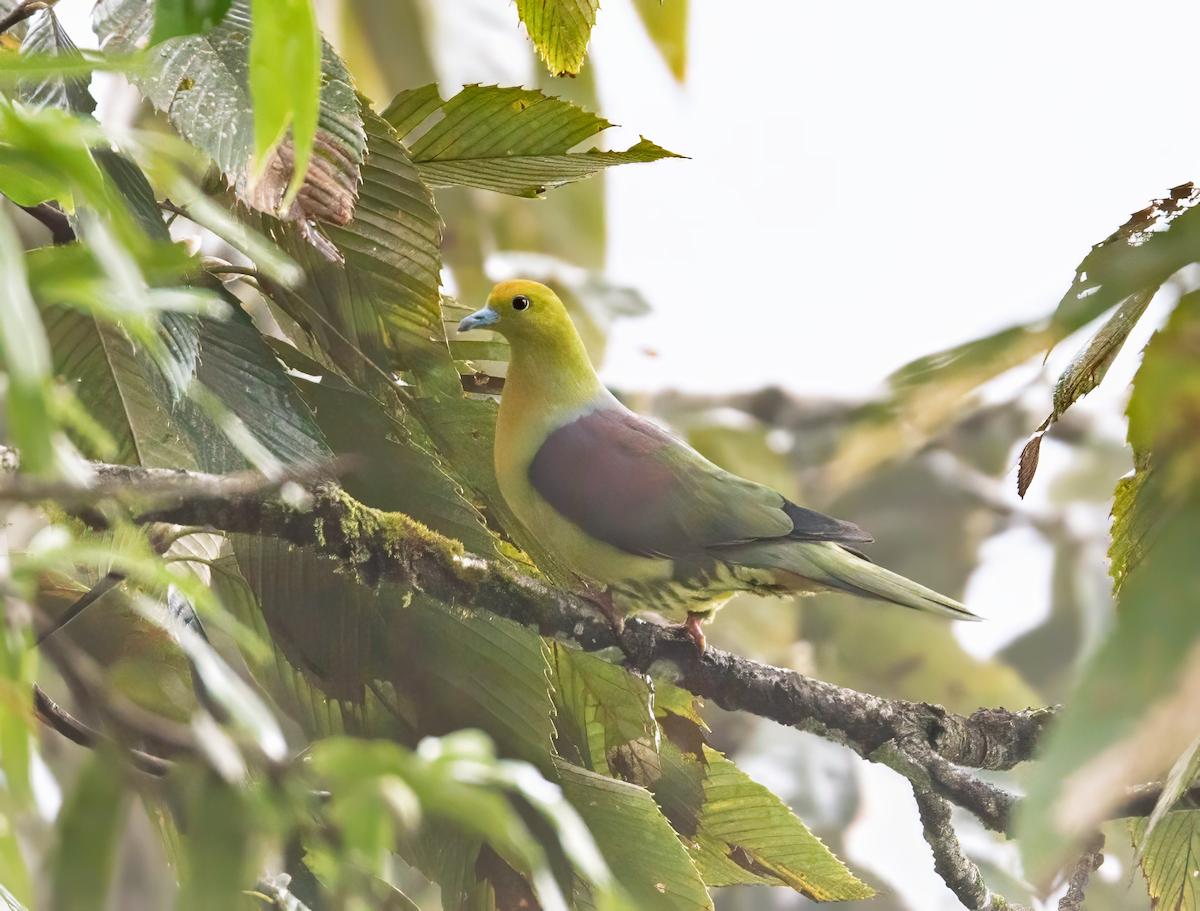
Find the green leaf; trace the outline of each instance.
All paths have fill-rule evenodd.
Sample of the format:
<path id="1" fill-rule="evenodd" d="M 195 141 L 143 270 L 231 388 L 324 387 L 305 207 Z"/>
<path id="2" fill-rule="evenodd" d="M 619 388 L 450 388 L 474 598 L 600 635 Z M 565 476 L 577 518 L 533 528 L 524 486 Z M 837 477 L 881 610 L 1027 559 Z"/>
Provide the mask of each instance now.
<path id="1" fill-rule="evenodd" d="M 547 68 L 553 75 L 578 74 L 582 66 L 591 30 L 594 25 L 599 4 L 598 0 L 517 0 L 518 13 Z"/>
<path id="2" fill-rule="evenodd" d="M 116 442 L 115 460 L 120 463 L 161 467 L 196 468 L 183 432 L 168 412 L 162 396 L 156 394 L 152 382 L 158 379 L 158 371 L 138 356 L 131 342 L 119 330 L 91 316 L 63 307 L 54 307 L 44 312 L 45 323 L 53 353 L 55 375 L 67 381 L 80 402 Z"/>
<path id="3" fill-rule="evenodd" d="M 9 376 L 5 400 L 7 423 L 12 442 L 20 449 L 23 469 L 34 474 L 50 471 L 55 461 L 52 428 L 49 417 L 48 397 L 51 362 L 49 342 L 29 290 L 20 242 L 6 212 L 0 211 L 0 356 Z"/>
<path id="4" fill-rule="evenodd" d="M 220 23 L 231 5 L 231 0 L 156 0 L 154 12 L 154 26 L 150 44 L 155 45 L 172 38 L 204 32 Z"/>
<path id="5" fill-rule="evenodd" d="M 265 28 L 257 32 L 251 29 L 250 0 L 234 0 L 221 23 L 203 34 L 174 38 L 157 46 L 144 71 L 129 74 L 147 98 L 168 117 L 183 137 L 210 155 L 234 188 L 239 200 L 253 208 L 302 222 L 311 219 L 345 224 L 353 215 L 356 185 L 366 144 L 351 74 L 327 44 L 320 44 L 320 106 L 315 116 L 307 99 L 308 63 L 304 74 L 289 72 L 278 58 L 271 58 L 276 74 L 288 77 L 296 94 L 281 93 L 271 77 L 254 87 L 256 92 L 265 92 L 262 114 L 251 100 L 251 82 L 265 75 L 250 59 L 255 39 L 288 41 L 289 60 L 299 66 L 318 37 L 312 29 L 300 30 L 299 22 L 311 8 L 311 0 L 296 0 L 264 5 Z M 95 27 L 107 51 L 131 53 L 150 35 L 151 18 L 124 15 L 119 3 L 98 11 Z M 289 118 L 297 118 L 295 144 L 287 141 L 264 159 L 261 152 L 283 133 Z M 312 165 L 305 173 L 293 166 L 297 157 L 309 158 L 303 147 L 306 136 L 314 137 Z M 305 182 L 294 205 L 284 206 L 294 173 L 303 174 Z M 256 120 L 262 117 L 261 128 L 276 130 L 262 147 L 256 146 Z M 259 50 L 269 54 L 272 48 L 259 45 Z"/>
<path id="6" fill-rule="evenodd" d="M 150 183 L 141 168 L 130 157 L 106 148 L 96 148 L 91 151 L 93 159 L 120 192 L 136 222 L 149 239 L 165 244 L 172 242 L 168 228 L 162 217 L 162 212 Z"/>
<path id="7" fill-rule="evenodd" d="M 1192 671 L 1200 644 L 1200 621 L 1193 606 L 1200 587 L 1193 554 L 1200 545 L 1200 447 L 1190 415 L 1200 406 L 1200 368 L 1193 352 L 1200 333 L 1200 293 L 1184 295 L 1167 323 L 1146 348 L 1129 403 L 1129 440 L 1134 446 L 1137 475 L 1119 487 L 1113 525 L 1114 573 L 1119 584 L 1118 622 L 1084 672 L 1073 698 L 1052 730 L 1019 820 L 1029 869 L 1041 871 L 1066 854 L 1071 840 L 1122 799 L 1125 786 L 1162 777 L 1191 744 L 1195 733 L 1174 721 L 1180 705 L 1192 705 L 1198 685 Z M 1174 230 L 1193 209 L 1174 222 Z"/>
<path id="8" fill-rule="evenodd" d="M 649 35 L 675 79 L 681 82 L 685 80 L 687 63 L 687 33 L 689 0 L 634 0 L 634 5 Z"/>
<path id="9" fill-rule="evenodd" d="M 711 909 L 713 905 L 693 861 L 660 811 L 650 793 L 641 787 L 594 773 L 561 761 L 556 763 L 564 794 L 588 826 L 611 870 L 640 909 Z"/>
<path id="10" fill-rule="evenodd" d="M 431 450 L 431 445 L 415 420 L 401 421 L 389 416 L 379 403 L 316 363 L 304 364 L 298 351 L 280 343 L 273 348 L 289 366 L 296 365 L 290 378 L 335 452 L 345 461 L 346 467 L 339 477 L 343 489 L 362 504 L 381 510 L 404 513 L 448 537 L 461 541 L 467 549 L 482 556 L 496 553 L 495 537 L 482 525 L 481 518 Z M 314 377 L 313 381 L 297 376 L 297 372 Z"/>
<path id="11" fill-rule="evenodd" d="M 653 161 L 679 156 L 643 139 L 625 152 L 588 151 L 574 154 L 568 150 L 612 125 L 606 119 L 533 89 L 470 85 L 448 101 L 441 104 L 435 85 L 399 94 L 382 116 L 395 127 L 402 140 L 434 111 L 440 110 L 444 116 L 410 144 L 411 157 L 418 163 L 423 181 L 432 187 L 469 186 L 524 197 L 540 197 L 545 191 L 589 176 L 616 164 Z"/>
<path id="12" fill-rule="evenodd" d="M 359 216 L 344 227 L 328 226 L 325 232 L 346 260 L 339 264 L 318 255 L 296 230 L 285 234 L 286 249 L 304 266 L 309 282 L 294 291 L 268 287 L 273 302 L 303 330 L 311 335 L 318 347 L 354 385 L 381 403 L 393 420 L 403 423 L 415 418 L 420 426 L 409 431 L 421 445 L 426 438 L 469 496 L 502 525 L 534 559 L 539 570 L 552 571 L 557 564 L 514 520 L 496 485 L 492 455 L 495 405 L 466 398 L 443 332 L 439 290 L 441 233 L 438 212 L 406 149 L 395 138 L 387 123 L 367 110 L 364 115 L 370 151 L 364 164 Z M 395 373 L 405 370 L 406 387 L 397 387 Z"/>
<path id="13" fill-rule="evenodd" d="M 58 200 L 69 212 L 73 207 L 73 195 L 79 189 L 102 192 L 100 174 L 88 151 L 87 140 L 93 136 L 80 121 L 57 109 L 47 108 L 34 113 L 0 98 L 0 169 L 0 191 L 19 205 L 35 205 L 48 200 Z"/>
<path id="14" fill-rule="evenodd" d="M 187 864 L 179 895 L 179 911 L 208 911 L 242 907 L 244 890 L 252 885 L 253 858 L 249 842 L 252 825 L 245 796 L 216 775 L 210 773 L 205 775 L 190 804 L 185 845 Z"/>
<path id="15" fill-rule="evenodd" d="M 199 676 L 209 697 L 217 705 L 225 710 L 234 724 L 249 734 L 266 757 L 274 762 L 280 762 L 287 756 L 287 745 L 277 720 L 253 689 L 238 676 L 202 635 L 185 625 L 171 620 L 159 610 L 149 611 L 144 609 L 142 613 L 169 633 L 190 660 L 193 672 Z M 167 595 L 170 600 L 183 598 L 182 593 L 172 587 Z"/>
<path id="16" fill-rule="evenodd" d="M 1147 833 L 1146 819 L 1129 820 L 1130 830 L 1134 843 L 1141 847 L 1141 866 L 1147 882 L 1152 908 L 1170 909 L 1174 911 L 1195 911 L 1200 905 L 1200 876 L 1197 872 L 1200 861 L 1200 811 L 1190 810 L 1168 814 L 1152 833 Z"/>
<path id="17" fill-rule="evenodd" d="M 229 320 L 199 320 L 195 378 L 235 415 L 259 443 L 284 465 L 313 466 L 326 463 L 333 455 L 310 411 L 248 315 L 239 309 Z"/>
<path id="18" fill-rule="evenodd" d="M 61 810 L 57 821 L 58 843 L 52 862 L 52 910 L 57 911 L 101 911 L 105 906 L 120 837 L 128 807 L 119 770 L 111 766 L 99 755 L 92 755 L 77 778 L 70 796 Z"/>
<path id="19" fill-rule="evenodd" d="M 426 695 L 429 733 L 441 733 L 470 725 L 487 731 L 505 753 L 519 757 L 548 773 L 550 769 L 550 746 L 554 730 L 545 651 L 541 638 L 533 631 L 510 620 L 487 613 L 456 615 L 417 596 L 414 600 L 415 626 L 413 632 L 422 649 L 423 680 L 415 677 L 406 669 L 403 673 L 410 687 L 431 688 L 433 699 Z M 393 655 L 393 673 L 403 664 Z"/>
<path id="20" fill-rule="evenodd" d="M 127 52 L 132 51 L 141 41 L 148 41 L 155 24 L 156 5 L 143 0 L 97 0 L 92 13 L 93 29 L 100 39 L 101 46 L 113 53 L 118 47 Z"/>
<path id="21" fill-rule="evenodd" d="M 50 106 L 75 114 L 90 114 L 96 109 L 96 103 L 89 90 L 90 75 L 58 75 L 49 77 L 36 84 L 22 83 L 20 87 L 20 97 L 23 102 L 35 108 Z M 52 8 L 42 10 L 34 16 L 21 45 L 21 54 L 34 54 L 54 58 L 62 57 L 74 62 L 83 61 L 79 51 L 59 22 Z"/>
<path id="22" fill-rule="evenodd" d="M 1156 200 L 1092 249 L 1077 268 L 1075 279 L 1050 319 L 1008 328 L 990 336 L 919 358 L 894 373 L 888 380 L 892 393 L 887 401 L 864 407 L 860 424 L 844 438 L 832 474 L 833 488 L 841 490 L 885 461 L 917 451 L 961 413 L 969 392 L 988 380 L 1046 350 L 1127 299 L 1130 312 L 1107 328 L 1112 338 L 1097 337 L 1095 349 L 1084 349 L 1078 374 L 1067 375 L 1059 394 L 1067 402 L 1074 389 L 1083 389 L 1092 370 L 1114 357 L 1123 338 L 1121 325 L 1130 318 L 1141 295 L 1154 293 L 1171 274 L 1200 258 L 1200 191 L 1189 184 L 1172 189 L 1169 199 Z"/>
<path id="23" fill-rule="evenodd" d="M 1157 288 L 1149 288 L 1136 292 L 1123 302 L 1061 374 L 1055 386 L 1053 400 L 1052 422 L 1056 420 L 1076 401 L 1099 385 L 1112 362 L 1156 293 Z"/>
<path id="24" fill-rule="evenodd" d="M 632 741 L 644 741 L 653 753 L 659 733 L 652 712 L 653 699 L 649 682 L 635 673 L 578 650 L 569 648 L 554 640 L 546 639 L 550 655 L 550 678 L 560 737 L 559 753 L 565 754 L 561 740 L 564 736 L 573 747 L 581 765 L 593 772 L 609 775 L 609 752 Z"/>
<path id="25" fill-rule="evenodd" d="M 836 901 L 872 898 L 874 891 L 854 877 L 845 867 L 772 792 L 751 779 L 717 751 L 704 746 L 704 800 L 696 840 L 700 850 L 693 856 L 706 884 L 711 887 L 741 883 L 761 883 L 774 886 L 785 885 L 815 901 Z"/>
<path id="26" fill-rule="evenodd" d="M 8 827 L 7 834 L 0 835 L 0 907 L 8 911 L 26 911 L 26 907 L 33 904 L 33 889 L 26 866 L 21 854 L 12 820 L 9 818 L 0 816 L 0 820 Z"/>
<path id="27" fill-rule="evenodd" d="M 1150 836 L 1187 789 L 1200 777 L 1200 737 L 1197 737 L 1176 761 L 1167 776 L 1155 806 L 1135 844 L 1140 845 Z"/>
<path id="28" fill-rule="evenodd" d="M 1200 211 L 1195 207 L 1200 198 L 1200 191 L 1190 183 L 1172 189 L 1169 197 L 1155 200 L 1145 209 L 1135 214 L 1113 234 L 1094 246 L 1077 268 L 1075 280 L 1061 300 L 1052 321 L 1069 332 L 1082 326 L 1133 294 L 1156 289 L 1175 271 L 1197 260 L 1198 241 L 1200 237 Z"/>
<path id="29" fill-rule="evenodd" d="M 314 681 L 315 673 L 290 664 L 285 651 L 273 639 L 256 595 L 242 575 L 236 557 L 228 555 L 218 558 L 212 565 L 212 588 L 226 610 L 243 625 L 253 630 L 261 642 L 270 644 L 269 649 L 242 649 L 242 655 L 257 682 L 281 710 L 299 724 L 307 737 L 316 739 L 350 731 L 368 735 L 385 736 L 396 733 L 394 723 L 368 690 L 360 698 L 366 701 L 357 713 L 351 705 L 345 715 L 339 702 L 328 697 Z M 261 542 L 271 551 L 288 550 L 279 541 Z M 382 723 L 372 723 L 381 718 L 386 720 Z"/>
<path id="30" fill-rule="evenodd" d="M 407 737 L 442 734 L 468 726 L 486 731 L 508 755 L 516 755 L 542 768 L 548 768 L 553 725 L 542 640 L 531 630 L 494 615 L 461 615 L 392 584 L 369 585 L 341 571 L 338 562 L 272 541 L 236 536 L 234 542 L 242 573 L 260 602 L 267 628 L 290 662 L 313 678 L 328 698 L 344 701 L 343 721 L 351 731 L 358 722 L 357 710 L 366 705 L 365 689 L 390 701 L 393 729 Z"/>
<path id="31" fill-rule="evenodd" d="M 416 754 L 385 741 L 324 740 L 312 748 L 312 767 L 328 781 L 331 793 L 331 814 L 341 829 L 345 846 L 366 858 L 378 855 L 381 849 L 392 848 L 405 857 L 413 857 L 419 867 L 443 886 L 443 901 L 450 907 L 460 906 L 461 896 L 472 888 L 474 876 L 464 861 L 473 862 L 479 843 L 461 839 L 463 834 L 487 841 L 507 863 L 530 880 L 546 907 L 566 907 L 562 895 L 548 864 L 548 848 L 506 797 L 506 793 L 545 795 L 554 790 L 531 766 L 496 759 L 491 742 L 477 731 L 461 731 L 445 737 L 424 739 Z M 602 878 L 608 875 L 593 847 L 583 869 Z M 541 804 L 557 805 L 556 812 L 576 818 L 558 796 L 538 798 Z M 418 821 L 423 815 L 431 818 L 420 826 L 420 836 L 414 844 Z M 458 842 L 450 851 L 445 850 L 446 841 Z M 440 841 L 442 850 L 430 850 Z"/>
<path id="32" fill-rule="evenodd" d="M 304 181 L 316 133 L 320 105 L 322 40 L 318 29 L 312 0 L 252 0 L 253 22 L 250 45 L 248 83 L 253 102 L 254 124 L 254 153 L 257 163 L 256 180 L 261 179 L 269 160 L 268 153 L 281 144 L 290 127 L 293 159 L 293 174 L 278 209 L 288 211 Z"/>

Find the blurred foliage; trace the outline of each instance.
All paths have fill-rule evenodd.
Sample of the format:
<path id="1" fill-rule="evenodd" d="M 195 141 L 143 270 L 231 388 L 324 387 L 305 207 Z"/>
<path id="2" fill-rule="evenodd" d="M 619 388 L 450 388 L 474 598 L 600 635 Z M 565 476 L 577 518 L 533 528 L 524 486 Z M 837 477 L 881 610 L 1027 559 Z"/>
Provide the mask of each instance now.
<path id="1" fill-rule="evenodd" d="M 589 0 L 516 3 L 539 68 L 528 86 L 447 86 L 428 5 L 414 0 L 98 0 L 92 20 L 103 51 L 80 53 L 48 8 L 5 37 L 0 69 L 0 319 L 5 471 L 72 490 L 92 477 L 87 460 L 280 478 L 337 465 L 346 490 L 363 504 L 404 513 L 489 559 L 560 584 L 572 581 L 511 517 L 492 476 L 491 432 L 508 350 L 499 338 L 460 342 L 449 331 L 495 281 L 520 275 L 547 281 L 562 295 L 598 363 L 614 320 L 647 312 L 639 293 L 606 280 L 603 168 L 675 157 L 645 138 L 625 151 L 580 150 L 606 128 L 586 50 L 597 6 Z M 501 618 L 342 571 L 330 558 L 272 539 L 130 525 L 131 503 L 108 503 L 84 521 L 54 506 L 7 505 L 0 656 L 0 904 L 29 908 L 161 907 L 177 887 L 179 907 L 394 908 L 769 908 L 786 889 L 796 900 L 863 900 L 890 884 L 838 861 L 863 795 L 846 750 L 697 704 L 689 694 Z M 976 856 L 992 888 L 1026 901 L 1136 781 L 1167 780 L 1159 812 L 1131 829 L 1153 899 L 1194 908 L 1194 812 L 1167 812 L 1196 777 L 1198 465 L 1200 296 L 1186 294 L 1148 348 L 1129 403 L 1129 454 L 1073 404 L 1098 384 L 1166 281 L 1200 257 L 1197 193 L 1187 184 L 1138 214 L 1090 252 L 1053 315 L 919 360 L 896 372 L 884 397 L 868 403 L 802 400 L 777 389 L 727 396 L 623 395 L 671 424 L 712 461 L 871 530 L 873 559 L 960 598 L 987 542 L 1015 529 L 1030 530 L 1054 558 L 1048 615 L 989 657 L 966 648 L 944 621 L 829 594 L 796 603 L 740 596 L 711 626 L 714 644 L 882 696 L 941 703 L 954 711 L 1067 702 L 1043 759 L 1020 777 L 1031 796 L 1018 828 L 1026 867 L 980 828 Z M 1061 376 L 998 402 L 979 387 L 1085 328 L 1093 332 Z M 687 0 L 635 0 L 638 13 L 672 76 L 686 75 Z M 101 125 L 85 80 L 91 69 L 122 69 L 145 99 L 132 124 Z M 34 682 L 77 717 L 76 746 L 38 724 Z M 1038 505 L 1022 504 L 1003 485 L 1029 434 L 1021 490 L 1055 485 Z M 1096 555 L 1109 544 L 1097 510 L 1115 491 L 1111 554 L 1117 613 Z M 1034 475 L 1044 442 L 1070 454 L 1071 468 L 1049 480 Z M 1123 907 L 1125 885 L 1094 880 L 1087 898 L 1095 909 Z M 34 632 L 62 623 L 40 661 Z M 901 907 L 896 892 L 871 899 L 874 908 Z"/>

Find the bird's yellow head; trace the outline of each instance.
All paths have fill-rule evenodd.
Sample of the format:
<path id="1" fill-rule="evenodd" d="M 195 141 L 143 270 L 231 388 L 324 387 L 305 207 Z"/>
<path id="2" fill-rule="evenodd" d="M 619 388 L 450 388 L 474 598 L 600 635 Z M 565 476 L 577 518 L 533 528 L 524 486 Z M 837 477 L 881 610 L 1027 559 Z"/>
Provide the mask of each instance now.
<path id="1" fill-rule="evenodd" d="M 565 306 L 551 289 L 537 282 L 520 280 L 498 283 L 493 289 L 484 308 L 464 318 L 459 325 L 460 332 L 481 328 L 488 328 L 505 336 L 514 347 L 561 346 L 577 336 Z"/>

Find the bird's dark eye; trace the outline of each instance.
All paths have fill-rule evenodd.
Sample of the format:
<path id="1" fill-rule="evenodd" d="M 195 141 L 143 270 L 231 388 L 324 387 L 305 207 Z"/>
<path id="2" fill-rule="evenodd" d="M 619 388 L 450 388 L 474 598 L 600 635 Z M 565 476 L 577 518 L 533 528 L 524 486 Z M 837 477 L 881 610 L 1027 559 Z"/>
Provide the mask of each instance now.
<path id="1" fill-rule="evenodd" d="M 523 311 L 529 308 L 530 304 L 529 298 L 523 295 L 518 295 L 513 298 L 512 303 L 513 308 L 518 311 Z"/>

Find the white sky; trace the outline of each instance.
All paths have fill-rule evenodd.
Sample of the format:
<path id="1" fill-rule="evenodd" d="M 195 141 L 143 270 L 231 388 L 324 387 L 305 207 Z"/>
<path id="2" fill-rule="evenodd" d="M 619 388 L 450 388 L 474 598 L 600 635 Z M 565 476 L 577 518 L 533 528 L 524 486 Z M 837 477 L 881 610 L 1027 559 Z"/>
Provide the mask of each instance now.
<path id="1" fill-rule="evenodd" d="M 1073 0 L 997 3 L 774 0 L 691 0 L 690 80 L 679 89 L 652 53 L 629 0 L 605 0 L 593 38 L 604 115 L 627 129 L 611 146 L 640 133 L 692 159 L 610 170 L 610 273 L 642 290 L 656 310 L 650 318 L 618 324 L 605 368 L 605 379 L 619 387 L 725 390 L 779 383 L 799 393 L 864 393 L 910 358 L 1049 311 L 1063 293 L 1081 256 L 1151 199 L 1200 174 L 1200 120 L 1190 114 L 1195 65 L 1175 43 L 1200 25 L 1200 6 L 1181 2 L 1114 3 Z"/>

